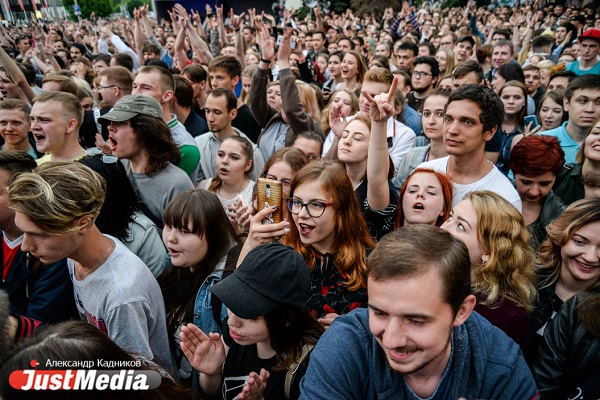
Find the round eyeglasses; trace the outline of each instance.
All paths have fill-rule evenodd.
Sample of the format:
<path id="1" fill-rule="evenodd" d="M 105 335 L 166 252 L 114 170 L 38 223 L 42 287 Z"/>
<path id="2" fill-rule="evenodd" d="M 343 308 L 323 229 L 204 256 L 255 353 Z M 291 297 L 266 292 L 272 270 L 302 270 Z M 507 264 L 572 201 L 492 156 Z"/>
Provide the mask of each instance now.
<path id="1" fill-rule="evenodd" d="M 304 203 L 300 200 L 295 198 L 288 198 L 287 201 L 288 208 L 291 214 L 298 215 L 301 211 L 304 206 L 309 216 L 316 218 L 322 216 L 325 211 L 325 209 L 333 204 L 332 202 L 328 202 L 310 201 L 308 203 Z"/>
<path id="2" fill-rule="evenodd" d="M 97 157 L 101 158 L 104 163 L 107 164 L 112 164 L 117 163 L 118 159 L 115 155 L 109 154 L 104 154 L 102 150 L 103 149 L 101 149 L 97 147 L 94 147 L 86 149 L 86 153 L 88 156 Z"/>

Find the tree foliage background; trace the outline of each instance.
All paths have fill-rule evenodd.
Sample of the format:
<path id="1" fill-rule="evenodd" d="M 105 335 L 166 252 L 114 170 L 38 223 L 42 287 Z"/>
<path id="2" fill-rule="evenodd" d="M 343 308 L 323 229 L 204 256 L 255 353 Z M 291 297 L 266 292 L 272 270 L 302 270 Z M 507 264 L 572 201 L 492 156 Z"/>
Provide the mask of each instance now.
<path id="1" fill-rule="evenodd" d="M 78 4 L 80 5 L 81 9 L 81 18 L 89 18 L 91 13 L 94 12 L 97 17 L 108 17 L 112 13 L 114 8 L 112 0 L 78 0 Z M 74 0 L 62 0 L 64 6 L 71 18 L 76 19 L 73 9 Z"/>
<path id="2" fill-rule="evenodd" d="M 392 7 L 396 11 L 400 11 L 402 6 L 402 2 L 397 0 L 379 0 L 375 1 L 371 0 L 351 0 L 350 4 L 354 12 L 358 15 L 362 15 L 368 13 L 372 14 L 376 17 L 376 21 L 379 22 L 377 16 L 382 16 L 386 8 Z"/>

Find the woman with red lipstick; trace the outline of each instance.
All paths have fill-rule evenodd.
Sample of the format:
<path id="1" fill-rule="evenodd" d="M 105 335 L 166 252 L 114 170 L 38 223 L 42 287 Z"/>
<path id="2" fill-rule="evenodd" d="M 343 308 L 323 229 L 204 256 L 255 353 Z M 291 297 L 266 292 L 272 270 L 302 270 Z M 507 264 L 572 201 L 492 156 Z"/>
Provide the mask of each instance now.
<path id="1" fill-rule="evenodd" d="M 216 194 L 230 219 L 235 219 L 235 212 L 233 210 L 239 198 L 243 200 L 245 204 L 251 204 L 255 182 L 249 178 L 252 169 L 253 151 L 251 142 L 244 138 L 239 136 L 231 136 L 223 140 L 217 154 L 216 161 L 217 175 L 202 182 L 198 186 Z"/>
<path id="2" fill-rule="evenodd" d="M 375 243 L 370 235 L 350 180 L 345 170 L 340 164 L 329 161 L 314 161 L 304 167 L 293 176 L 288 206 L 289 212 L 287 222 L 294 226 L 282 240 L 283 243 L 291 246 L 302 256 L 309 268 L 311 276 L 311 294 L 307 306 L 323 325 L 327 326 L 339 315 L 349 312 L 355 308 L 367 306 L 366 278 L 366 257 L 367 249 L 375 248 Z"/>
<path id="3" fill-rule="evenodd" d="M 538 344 L 542 339 L 547 323 L 559 312 L 562 304 L 577 294 L 600 289 L 600 198 L 593 198 L 578 201 L 570 205 L 564 213 L 547 227 L 548 239 L 540 246 L 539 255 L 541 266 L 538 271 L 537 300 L 530 318 L 530 332 L 532 344 Z M 535 351 L 536 347 L 531 347 Z"/>
<path id="4" fill-rule="evenodd" d="M 299 384 L 306 370 L 310 352 L 323 332 L 323 328 L 305 307 L 310 294 L 310 276 L 304 260 L 289 247 L 278 243 L 270 243 L 253 249 L 233 273 L 211 288 L 212 296 L 221 300 L 229 311 L 222 337 L 213 331 L 199 329 L 195 324 L 189 324 L 181 329 L 181 348 L 193 367 L 200 372 L 200 386 L 205 395 L 212 396 L 221 395 L 223 399 L 296 399 L 300 396 Z"/>
<path id="5" fill-rule="evenodd" d="M 532 135 L 524 138 L 512 149 L 509 160 L 509 166 L 515 177 L 515 186 L 523 204 L 522 212 L 531 235 L 532 246 L 536 251 L 546 238 L 546 226 L 563 212 L 566 207 L 560 198 L 553 193 L 552 188 L 558 174 L 563 171 L 564 161 L 564 152 L 560 146 L 559 142 L 555 137 L 540 135 Z"/>
<path id="6" fill-rule="evenodd" d="M 225 307 L 218 309 L 207 290 L 222 279 L 225 267 L 235 267 L 240 243 L 216 195 L 202 189 L 191 189 L 180 194 L 169 203 L 163 215 L 164 226 L 163 241 L 169 252 L 170 264 L 158 279 L 165 302 L 168 330 L 171 350 L 174 356 L 180 380 L 197 387 L 198 383 L 198 374 L 193 375 L 191 366 L 181 352 L 179 332 L 186 323 L 192 323 L 206 332 L 221 332 L 221 322 L 227 315 Z"/>

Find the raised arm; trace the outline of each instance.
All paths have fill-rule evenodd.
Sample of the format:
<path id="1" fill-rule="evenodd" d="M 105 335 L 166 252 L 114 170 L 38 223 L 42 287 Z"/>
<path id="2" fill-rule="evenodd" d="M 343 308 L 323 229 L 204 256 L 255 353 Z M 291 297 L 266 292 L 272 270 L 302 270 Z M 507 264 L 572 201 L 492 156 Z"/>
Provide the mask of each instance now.
<path id="1" fill-rule="evenodd" d="M 270 119 L 278 112 L 267 103 L 267 95 L 268 75 L 271 62 L 274 56 L 274 43 L 267 27 L 263 25 L 261 29 L 258 33 L 261 46 L 261 59 L 258 65 L 258 68 L 252 79 L 252 89 L 250 92 L 248 104 L 255 119 L 262 128 L 265 128 Z"/>
<path id="2" fill-rule="evenodd" d="M 22 91 L 24 96 L 23 101 L 30 103 L 35 96 L 33 89 L 29 85 L 23 73 L 12 58 L 7 54 L 0 45 L 0 63 L 4 68 L 8 76 Z"/>
<path id="3" fill-rule="evenodd" d="M 387 121 L 392 116 L 395 109 L 394 105 L 397 86 L 397 77 L 395 77 L 390 89 L 387 93 L 378 94 L 374 99 L 368 92 L 363 91 L 363 96 L 370 102 L 370 117 L 372 122 L 367 161 L 367 198 L 369 206 L 375 210 L 383 210 L 390 204 L 390 200 L 388 180 L 388 173 L 390 166 L 390 160 L 387 147 Z"/>
<path id="4" fill-rule="evenodd" d="M 232 26 L 234 30 L 234 43 L 236 50 L 237 58 L 241 63 L 244 68 L 246 65 L 244 54 L 244 40 L 242 34 L 243 17 L 245 16 L 245 11 L 240 15 L 235 15 L 232 7 L 230 10 L 230 18 Z"/>
<path id="5" fill-rule="evenodd" d="M 187 21 L 181 21 L 182 28 L 179 31 L 176 38 L 175 47 L 175 57 L 179 65 L 183 70 L 190 61 L 187 56 L 185 44 L 185 40 L 187 32 Z"/>

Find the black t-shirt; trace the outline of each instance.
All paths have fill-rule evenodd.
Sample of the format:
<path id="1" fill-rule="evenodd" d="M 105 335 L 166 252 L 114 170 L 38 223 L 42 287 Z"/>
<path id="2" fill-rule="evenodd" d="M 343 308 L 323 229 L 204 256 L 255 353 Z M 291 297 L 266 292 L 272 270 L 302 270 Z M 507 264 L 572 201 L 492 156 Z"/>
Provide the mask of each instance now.
<path id="1" fill-rule="evenodd" d="M 249 107 L 244 103 L 237 111 L 237 115 L 232 122 L 232 126 L 238 129 L 246 135 L 253 143 L 257 143 L 257 141 L 262 129 L 256 121 L 253 116 Z"/>
<path id="2" fill-rule="evenodd" d="M 416 98 L 414 94 L 414 92 L 410 92 L 407 96 L 407 102 L 410 107 L 417 111 L 420 111 L 425 100 L 425 98 L 421 99 Z"/>
<path id="3" fill-rule="evenodd" d="M 228 354 L 225 363 L 223 373 L 224 379 L 222 389 L 223 399 L 231 400 L 236 398 L 242 390 L 248 379 L 249 373 L 253 371 L 260 375 L 261 367 L 270 372 L 270 375 L 263 396 L 265 400 L 278 400 L 285 399 L 284 388 L 287 370 L 283 370 L 273 371 L 272 368 L 275 362 L 275 357 L 268 359 L 262 359 L 257 356 L 257 345 L 242 346 L 238 344 L 232 339 L 226 326 L 227 320 L 224 321 L 223 328 L 223 339 L 229 348 Z M 300 365 L 295 375 L 290 391 L 290 399 L 298 399 L 300 394 L 299 384 L 306 371 L 308 360 L 308 356 L 304 362 Z"/>
<path id="4" fill-rule="evenodd" d="M 500 152 L 502 148 L 502 134 L 498 132 L 501 129 L 498 129 L 496 133 L 494 135 L 491 140 L 487 141 L 485 145 L 485 152 Z"/>

